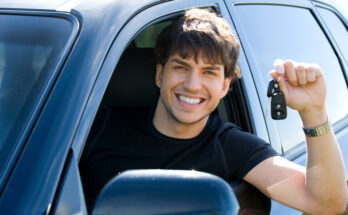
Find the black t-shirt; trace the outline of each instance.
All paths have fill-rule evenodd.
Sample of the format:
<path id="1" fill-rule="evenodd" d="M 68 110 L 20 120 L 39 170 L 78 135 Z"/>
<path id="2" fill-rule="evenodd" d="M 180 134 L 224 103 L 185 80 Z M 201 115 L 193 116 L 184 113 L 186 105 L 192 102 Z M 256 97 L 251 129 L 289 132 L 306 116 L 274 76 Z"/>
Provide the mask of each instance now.
<path id="1" fill-rule="evenodd" d="M 152 123 L 153 109 L 147 108 L 104 108 L 97 117 L 93 127 L 82 157 L 80 161 L 80 167 L 84 190 L 87 202 L 90 207 L 96 196 L 106 183 L 114 176 L 123 171 L 131 169 L 170 169 L 193 170 L 207 172 L 218 176 L 228 181 L 230 181 L 242 178 L 246 173 L 266 158 L 277 155 L 270 145 L 254 135 L 240 130 L 237 126 L 231 123 L 223 123 L 216 114 L 212 114 L 202 132 L 196 137 L 189 139 L 179 139 L 168 137 L 158 132 Z"/>

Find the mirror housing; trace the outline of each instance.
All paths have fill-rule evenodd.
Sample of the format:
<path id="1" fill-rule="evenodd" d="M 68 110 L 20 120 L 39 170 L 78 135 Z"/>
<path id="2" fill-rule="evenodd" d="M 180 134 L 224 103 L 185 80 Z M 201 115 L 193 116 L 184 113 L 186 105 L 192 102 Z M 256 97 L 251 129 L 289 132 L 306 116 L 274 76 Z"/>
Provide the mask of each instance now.
<path id="1" fill-rule="evenodd" d="M 103 188 L 96 201 L 92 211 L 93 215 L 111 214 L 134 215 L 141 215 L 192 214 L 196 215 L 200 214 L 209 215 L 234 215 L 238 213 L 239 207 L 237 200 L 230 186 L 222 179 L 214 175 L 197 171 L 179 170 L 130 170 L 122 173 L 115 177 Z"/>

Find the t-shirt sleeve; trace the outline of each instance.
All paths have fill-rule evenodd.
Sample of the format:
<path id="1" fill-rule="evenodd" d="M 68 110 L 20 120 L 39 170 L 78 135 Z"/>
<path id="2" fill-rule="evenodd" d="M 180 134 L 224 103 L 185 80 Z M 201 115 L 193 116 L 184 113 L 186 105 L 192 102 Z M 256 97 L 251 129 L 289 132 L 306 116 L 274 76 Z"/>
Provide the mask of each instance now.
<path id="1" fill-rule="evenodd" d="M 223 130 L 220 136 L 225 155 L 227 166 L 229 171 L 229 175 L 230 179 L 240 179 L 246 175 L 249 171 L 265 159 L 278 155 L 278 154 L 271 146 L 271 145 L 255 135 L 247 132 L 242 131 L 234 126 L 230 126 Z"/>

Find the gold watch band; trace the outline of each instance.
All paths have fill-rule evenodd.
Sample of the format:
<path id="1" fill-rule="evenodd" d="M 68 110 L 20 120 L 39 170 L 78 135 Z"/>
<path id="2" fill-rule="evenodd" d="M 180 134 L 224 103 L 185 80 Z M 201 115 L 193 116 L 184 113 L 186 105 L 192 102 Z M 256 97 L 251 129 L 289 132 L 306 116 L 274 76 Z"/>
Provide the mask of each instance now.
<path id="1" fill-rule="evenodd" d="M 326 122 L 326 123 L 320 126 L 312 128 L 305 128 L 305 127 L 303 128 L 304 132 L 307 135 L 305 136 L 312 137 L 321 136 L 327 134 L 331 129 L 331 127 L 329 121 Z"/>

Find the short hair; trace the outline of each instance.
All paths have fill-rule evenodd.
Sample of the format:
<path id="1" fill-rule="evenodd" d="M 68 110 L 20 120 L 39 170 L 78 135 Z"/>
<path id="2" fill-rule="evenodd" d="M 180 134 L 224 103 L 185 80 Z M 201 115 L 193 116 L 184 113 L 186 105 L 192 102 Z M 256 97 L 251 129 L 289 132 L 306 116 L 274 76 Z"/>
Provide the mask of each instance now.
<path id="1" fill-rule="evenodd" d="M 223 64 L 225 78 L 232 77 L 233 80 L 240 77 L 240 70 L 237 64 L 238 57 L 239 55 L 240 45 L 233 33 L 228 23 L 225 19 L 206 9 L 191 9 L 186 11 L 184 15 L 179 17 L 171 24 L 164 29 L 160 34 L 157 39 L 154 51 L 155 52 L 156 62 L 164 66 L 168 60 L 168 58 L 174 54 L 177 54 L 184 59 L 194 57 L 197 62 L 198 55 L 202 56 L 204 62 L 211 64 Z"/>

